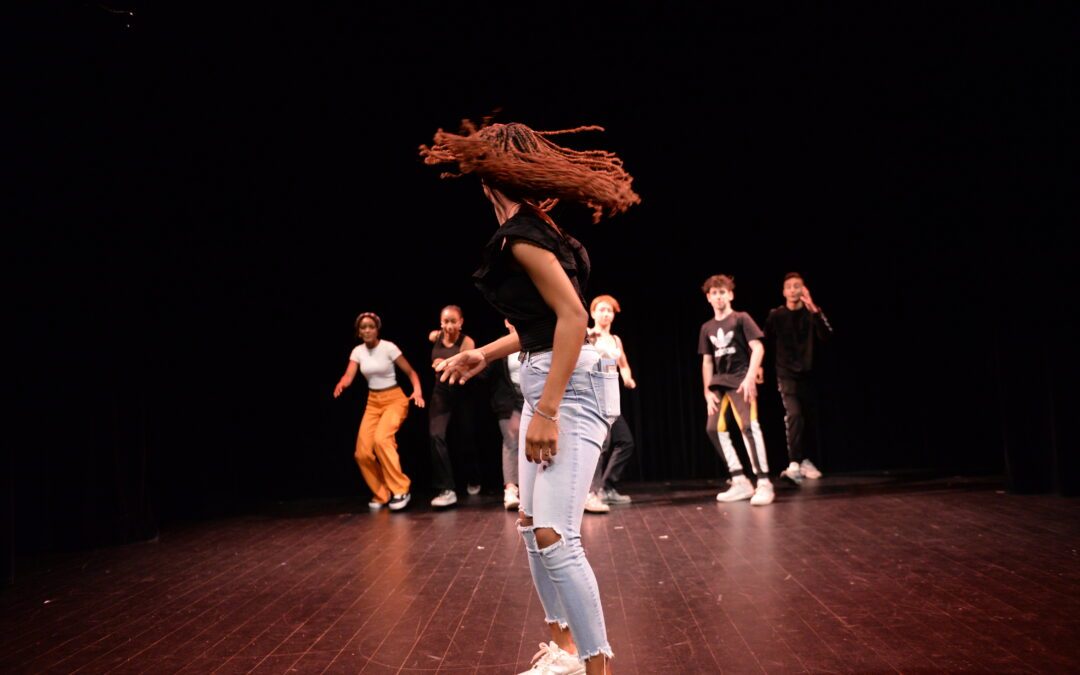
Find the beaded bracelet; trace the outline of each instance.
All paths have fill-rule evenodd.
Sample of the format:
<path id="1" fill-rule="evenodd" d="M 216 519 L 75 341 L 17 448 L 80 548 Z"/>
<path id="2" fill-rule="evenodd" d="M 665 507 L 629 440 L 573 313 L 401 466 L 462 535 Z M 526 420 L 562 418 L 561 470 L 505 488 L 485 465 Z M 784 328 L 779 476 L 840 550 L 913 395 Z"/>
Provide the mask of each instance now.
<path id="1" fill-rule="evenodd" d="M 559 420 L 559 414 L 557 413 L 553 416 L 548 415 L 542 412 L 538 407 L 534 407 L 533 412 L 537 415 L 552 422 L 557 424 Z"/>

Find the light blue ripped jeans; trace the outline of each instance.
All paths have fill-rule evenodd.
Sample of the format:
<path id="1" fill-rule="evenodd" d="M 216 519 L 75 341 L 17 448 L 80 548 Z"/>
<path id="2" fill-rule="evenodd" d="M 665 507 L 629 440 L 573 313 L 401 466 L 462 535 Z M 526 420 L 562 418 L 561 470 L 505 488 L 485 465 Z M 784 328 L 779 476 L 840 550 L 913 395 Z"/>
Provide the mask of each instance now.
<path id="1" fill-rule="evenodd" d="M 525 402 L 521 417 L 518 458 L 521 510 L 534 521 L 532 526 L 519 526 L 526 546 L 532 576 L 549 624 L 557 623 L 570 629 L 582 660 L 601 654 L 612 657 L 596 580 L 581 543 L 580 528 L 585 502 L 605 438 L 611 425 L 619 414 L 618 373 L 601 370 L 601 357 L 592 345 L 584 345 L 566 389 L 559 410 L 557 455 L 545 465 L 528 462 L 525 452 L 526 432 L 544 387 L 551 365 L 551 351 L 524 355 L 521 371 L 521 387 Z M 541 551 L 534 532 L 535 528 L 551 528 L 561 536 L 559 541 Z"/>

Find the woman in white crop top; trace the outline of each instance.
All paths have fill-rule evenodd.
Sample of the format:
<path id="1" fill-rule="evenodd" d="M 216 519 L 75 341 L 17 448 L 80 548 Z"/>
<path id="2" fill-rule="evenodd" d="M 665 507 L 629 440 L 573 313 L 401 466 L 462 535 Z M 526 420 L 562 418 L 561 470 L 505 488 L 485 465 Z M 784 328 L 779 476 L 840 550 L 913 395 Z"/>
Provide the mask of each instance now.
<path id="1" fill-rule="evenodd" d="M 632 498 L 618 492 L 616 488 L 623 472 L 634 450 L 634 442 L 629 426 L 621 415 L 613 424 L 605 441 L 585 505 L 586 512 L 603 513 L 610 511 L 610 504 L 629 504 Z M 604 359 L 615 360 L 626 388 L 633 389 L 636 385 L 620 338 L 610 332 L 615 315 L 621 309 L 616 299 L 609 295 L 600 295 L 589 304 L 594 326 L 588 331 L 588 337 Z"/>
<path id="2" fill-rule="evenodd" d="M 395 344 L 380 338 L 381 320 L 375 313 L 366 312 L 359 315 L 356 320 L 357 336 L 364 342 L 353 349 L 346 371 L 335 387 L 333 395 L 338 398 L 344 389 L 351 385 L 358 369 L 368 382 L 369 392 L 356 443 L 355 458 L 363 477 L 374 495 L 368 506 L 376 510 L 387 504 L 391 510 L 399 510 L 405 507 L 411 498 L 410 489 L 411 481 L 402 471 L 397 450 L 396 433 L 407 416 L 410 400 L 421 409 L 425 405 L 418 376 Z M 412 385 L 412 393 L 407 398 L 397 383 L 395 365 L 405 373 Z"/>

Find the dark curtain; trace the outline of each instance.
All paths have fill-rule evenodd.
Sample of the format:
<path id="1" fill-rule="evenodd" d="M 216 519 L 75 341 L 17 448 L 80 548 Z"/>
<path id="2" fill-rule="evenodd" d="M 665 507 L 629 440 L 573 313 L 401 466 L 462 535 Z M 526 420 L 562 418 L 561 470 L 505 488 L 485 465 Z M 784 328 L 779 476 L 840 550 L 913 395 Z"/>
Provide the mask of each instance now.
<path id="1" fill-rule="evenodd" d="M 561 205 L 553 215 L 588 246 L 595 267 L 589 294 L 611 293 L 625 310 L 616 319 L 640 386 L 623 401 L 639 450 L 625 478 L 643 481 L 717 478 L 721 467 L 705 437 L 696 331 L 710 313 L 699 286 L 712 273 L 736 276 L 736 307 L 763 323 L 788 271 L 799 270 L 837 330 L 821 357 L 821 465 L 826 472 L 906 469 L 1003 474 L 1015 492 L 1077 492 L 1075 335 L 1069 300 L 1077 249 L 1067 228 L 1075 221 L 1075 9 L 1015 11 L 1006 7 L 928 17 L 828 10 L 784 13 L 648 6 L 605 19 L 604 30 L 564 33 L 577 50 L 523 50 L 493 62 L 480 40 L 459 40 L 453 49 L 415 36 L 445 31 L 445 17 L 399 9 L 321 9 L 312 14 L 142 10 L 133 29 L 97 6 L 45 3 L 21 10 L 20 68 L 15 76 L 11 236 L 15 348 L 11 354 L 18 442 L 9 443 L 0 525 L 9 579 L 15 554 L 152 538 L 162 523 L 232 512 L 266 500 L 366 494 L 351 454 L 365 394 L 361 383 L 336 402 L 329 396 L 353 345 L 352 317 L 373 309 L 431 390 L 428 333 L 445 303 L 464 307 L 467 332 L 482 343 L 504 332 L 468 279 L 495 221 L 474 180 L 441 181 L 414 154 L 436 128 L 495 110 L 543 129 L 601 122 L 609 131 L 565 142 L 619 150 L 645 202 L 628 214 L 595 226 L 583 210 Z M 404 463 L 422 500 L 429 483 L 425 415 L 414 409 L 399 435 Z M 770 370 L 761 392 L 761 415 L 771 465 L 784 464 L 783 413 Z M 498 484 L 498 433 L 492 417 L 477 419 L 489 483 Z M 493 12 L 456 28 L 489 36 L 501 19 Z M 574 60 L 600 57 L 620 67 L 588 68 Z"/>

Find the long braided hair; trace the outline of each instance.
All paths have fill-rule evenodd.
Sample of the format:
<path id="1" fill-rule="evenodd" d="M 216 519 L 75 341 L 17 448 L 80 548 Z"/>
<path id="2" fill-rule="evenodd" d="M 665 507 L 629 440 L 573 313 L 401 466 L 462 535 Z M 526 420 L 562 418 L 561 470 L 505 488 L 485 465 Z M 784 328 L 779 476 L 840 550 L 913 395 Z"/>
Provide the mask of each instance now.
<path id="1" fill-rule="evenodd" d="M 642 200 L 631 188 L 633 177 L 624 170 L 622 160 L 612 152 L 601 150 L 574 150 L 554 144 L 546 137 L 588 131 L 604 131 L 600 126 L 587 126 L 555 131 L 536 131 L 520 123 L 476 125 L 465 119 L 459 135 L 438 129 L 432 146 L 420 145 L 420 153 L 427 165 L 456 164 L 459 172 L 443 172 L 440 177 L 449 178 L 472 173 L 511 198 L 530 203 L 546 213 L 562 198 L 592 208 L 594 222 L 624 212 Z"/>

